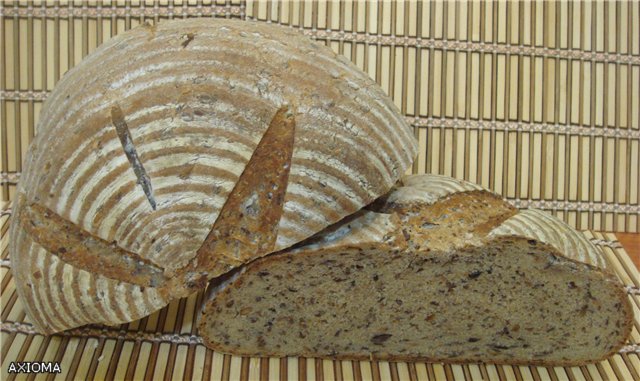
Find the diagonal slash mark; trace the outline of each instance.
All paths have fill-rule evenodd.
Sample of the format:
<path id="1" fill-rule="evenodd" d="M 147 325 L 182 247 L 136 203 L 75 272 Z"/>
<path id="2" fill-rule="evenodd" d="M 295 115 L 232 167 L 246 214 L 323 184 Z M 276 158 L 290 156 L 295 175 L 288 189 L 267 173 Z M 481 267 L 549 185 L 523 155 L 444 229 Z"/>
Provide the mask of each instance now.
<path id="1" fill-rule="evenodd" d="M 151 261 L 120 247 L 114 242 L 108 242 L 84 230 L 79 226 L 59 215 L 45 206 L 24 201 L 24 205 L 15 217 L 20 225 L 31 237 L 36 243 L 53 255 L 57 256 L 62 261 L 79 269 L 108 278 L 144 287 L 156 287 L 165 283 L 164 269 Z M 22 199 L 23 195 L 17 196 Z"/>
<path id="2" fill-rule="evenodd" d="M 140 160 L 133 142 L 129 129 L 127 125 L 121 108 L 117 104 L 111 107 L 111 118 L 124 151 L 137 178 L 137 182 L 142 188 L 153 210 L 156 210 L 156 204 L 150 179 Z"/>
<path id="3" fill-rule="evenodd" d="M 185 267 L 179 270 L 179 275 L 171 278 L 163 289 L 172 295 L 185 296 L 198 289 L 205 287 L 208 280 L 224 273 L 242 264 L 271 252 L 275 246 L 279 223 L 283 213 L 284 201 L 287 189 L 295 137 L 295 112 L 293 106 L 285 105 L 278 109 L 222 208 L 209 233 L 194 257 Z"/>

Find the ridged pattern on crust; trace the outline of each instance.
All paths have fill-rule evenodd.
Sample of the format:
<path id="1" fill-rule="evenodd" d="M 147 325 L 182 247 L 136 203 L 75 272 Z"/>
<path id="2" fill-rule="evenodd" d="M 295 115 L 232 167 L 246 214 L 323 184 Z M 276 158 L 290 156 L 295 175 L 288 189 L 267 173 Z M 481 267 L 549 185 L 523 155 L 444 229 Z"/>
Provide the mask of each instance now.
<path id="1" fill-rule="evenodd" d="M 56 256 L 49 253 L 32 240 L 21 227 L 15 226 L 13 234 L 21 243 L 20 257 L 12 256 L 13 271 L 16 281 L 18 294 L 30 319 L 40 332 L 51 333 L 67 329 L 70 325 L 78 326 L 90 323 L 100 323 L 113 325 L 130 321 L 146 316 L 169 303 L 156 289 L 117 281 L 81 270 L 65 263 Z"/>
<path id="2" fill-rule="evenodd" d="M 418 203 L 430 205 L 451 194 L 469 191 L 487 190 L 479 185 L 465 181 L 441 175 L 426 174 L 424 175 L 413 175 L 405 176 L 402 180 L 403 186 L 395 189 L 386 197 L 386 202 L 390 203 L 405 204 Z"/>
<path id="3" fill-rule="evenodd" d="M 172 270 L 184 265 L 201 245 L 274 114 L 286 102 L 297 108 L 295 145 L 282 218 L 279 223 L 275 250 L 286 248 L 361 208 L 388 190 L 412 162 L 417 146 L 408 126 L 392 103 L 370 78 L 345 59 L 292 30 L 271 25 L 229 20 L 197 19 L 140 27 L 111 39 L 64 76 L 43 106 L 37 135 L 29 151 L 19 191 L 31 202 L 39 202 L 92 234 Z M 85 312 L 95 306 L 79 305 L 69 315 L 51 319 L 51 329 L 59 330 L 93 322 L 114 323 L 143 316 L 163 304 L 153 302 L 146 307 L 127 311 L 112 302 L 105 304 L 101 320 Z M 121 108 L 140 159 L 150 179 L 158 209 L 151 208 L 122 149 L 109 112 L 114 104 Z M 32 254 L 18 256 L 18 290 L 25 296 L 32 272 L 61 273 L 64 265 L 51 259 L 37 262 Z M 44 302 L 61 298 L 66 289 L 40 281 L 32 299 L 23 299 L 31 316 L 44 316 Z M 83 285 L 92 298 L 116 286 L 90 274 Z M 30 253 L 32 241 L 12 228 L 12 253 Z M 155 291 L 147 288 L 140 293 L 132 293 L 133 305 L 145 304 Z M 47 324 L 36 324 L 39 329 L 46 330 Z"/>
<path id="4" fill-rule="evenodd" d="M 551 245 L 566 257 L 601 268 L 606 269 L 606 261 L 597 248 L 583 235 L 560 220 L 542 211 L 534 209 L 527 209 L 519 212 L 489 232 L 489 237 L 508 235 L 514 235 L 534 239 Z M 402 181 L 404 186 L 394 189 L 386 198 L 387 203 L 406 204 L 417 204 L 430 205 L 445 197 L 455 193 L 480 190 L 490 192 L 479 185 L 445 176 L 427 174 L 406 176 Z"/>
<path id="5" fill-rule="evenodd" d="M 306 252 L 314 250 L 350 247 L 363 247 L 369 245 L 386 245 L 390 248 L 399 248 L 404 247 L 406 243 L 401 234 L 401 223 L 395 215 L 372 212 L 373 211 L 362 211 L 345 221 L 329 228 L 311 238 L 298 248 L 295 248 L 288 252 Z"/>
<path id="6" fill-rule="evenodd" d="M 489 237 L 512 235 L 527 237 L 543 242 L 552 246 L 565 256 L 571 259 L 589 264 L 602 269 L 607 269 L 606 261 L 597 248 L 584 236 L 560 220 L 542 211 L 534 209 L 528 209 L 520 212 L 507 220 L 490 232 Z"/>

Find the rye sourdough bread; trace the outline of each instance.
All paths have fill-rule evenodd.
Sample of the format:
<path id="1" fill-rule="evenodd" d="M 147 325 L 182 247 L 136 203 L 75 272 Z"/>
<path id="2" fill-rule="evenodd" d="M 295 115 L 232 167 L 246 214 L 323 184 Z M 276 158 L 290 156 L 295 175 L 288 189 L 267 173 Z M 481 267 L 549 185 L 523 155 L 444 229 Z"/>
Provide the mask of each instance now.
<path id="1" fill-rule="evenodd" d="M 29 317 L 39 332 L 50 333 L 90 323 L 116 324 L 144 317 L 171 301 L 206 285 L 207 281 L 259 256 L 289 247 L 362 208 L 391 189 L 412 161 L 417 148 L 411 130 L 392 102 L 372 80 L 342 56 L 290 29 L 269 24 L 215 19 L 192 19 L 142 26 L 109 40 L 64 76 L 44 104 L 36 136 L 29 150 L 14 207 L 10 246 L 17 291 Z"/>
<path id="2" fill-rule="evenodd" d="M 577 365 L 602 359 L 618 350 L 631 332 L 632 310 L 622 286 L 607 268 L 601 253 L 584 236 L 550 215 L 536 210 L 518 211 L 495 195 L 475 185 L 440 176 L 425 175 L 405 177 L 404 184 L 371 207 L 331 227 L 294 248 L 254 261 L 222 279 L 213 281 L 199 321 L 199 331 L 210 348 L 224 352 L 250 356 L 302 356 L 347 359 L 425 360 L 429 361 L 561 365 Z"/>

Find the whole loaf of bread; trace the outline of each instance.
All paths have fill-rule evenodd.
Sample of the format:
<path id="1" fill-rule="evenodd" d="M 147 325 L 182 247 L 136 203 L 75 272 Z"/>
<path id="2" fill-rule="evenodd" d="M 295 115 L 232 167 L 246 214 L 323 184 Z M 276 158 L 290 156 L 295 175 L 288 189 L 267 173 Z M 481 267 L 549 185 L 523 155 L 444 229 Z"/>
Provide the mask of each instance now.
<path id="1" fill-rule="evenodd" d="M 199 331 L 207 345 L 214 350 L 245 356 L 292 356 L 413 361 L 474 362 L 553 365 L 580 365 L 601 360 L 617 351 L 630 336 L 633 318 L 631 306 L 622 286 L 609 270 L 601 252 L 585 237 L 554 217 L 537 210 L 518 211 L 497 196 L 474 184 L 436 175 L 405 177 L 404 184 L 366 210 L 350 217 L 291 249 L 259 259 L 212 283 L 199 323 Z"/>
<path id="2" fill-rule="evenodd" d="M 373 81 L 345 58 L 292 30 L 280 26 L 231 20 L 193 19 L 142 26 L 112 38 L 63 76 L 43 106 L 35 139 L 30 147 L 19 186 L 10 233 L 11 259 L 18 293 L 31 321 L 39 332 L 50 333 L 90 323 L 116 324 L 142 318 L 173 300 L 205 286 L 208 280 L 258 257 L 291 246 L 365 206 L 389 190 L 409 166 L 416 152 L 415 138 L 395 106 Z"/>

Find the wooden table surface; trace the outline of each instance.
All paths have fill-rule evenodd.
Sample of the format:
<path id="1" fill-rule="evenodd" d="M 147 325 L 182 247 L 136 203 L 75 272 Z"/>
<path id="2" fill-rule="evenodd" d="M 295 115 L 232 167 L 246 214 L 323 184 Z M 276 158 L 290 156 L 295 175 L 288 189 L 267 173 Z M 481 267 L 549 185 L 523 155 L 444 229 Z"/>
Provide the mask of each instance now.
<path id="1" fill-rule="evenodd" d="M 616 236 L 626 252 L 627 252 L 638 269 L 640 269 L 640 233 L 615 233 Z"/>

